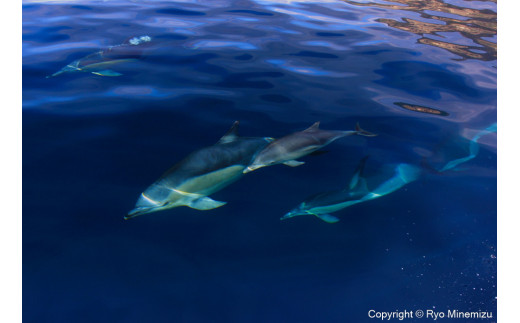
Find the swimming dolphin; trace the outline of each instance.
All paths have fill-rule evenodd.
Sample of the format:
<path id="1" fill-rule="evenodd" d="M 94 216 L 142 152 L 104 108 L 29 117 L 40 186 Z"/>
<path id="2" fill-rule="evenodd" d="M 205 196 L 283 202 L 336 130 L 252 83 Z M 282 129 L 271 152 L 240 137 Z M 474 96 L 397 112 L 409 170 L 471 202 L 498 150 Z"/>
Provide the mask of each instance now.
<path id="1" fill-rule="evenodd" d="M 346 131 L 324 130 L 319 129 L 320 122 L 317 122 L 305 130 L 287 135 L 272 142 L 263 150 L 257 155 L 252 164 L 247 167 L 243 172 L 246 173 L 262 167 L 278 164 L 282 163 L 289 166 L 294 167 L 304 164 L 304 162 L 298 161 L 296 159 L 309 154 L 329 144 L 335 140 L 350 135 L 359 135 L 372 137 L 377 135 L 366 131 L 364 131 L 357 123 L 355 131 Z"/>
<path id="2" fill-rule="evenodd" d="M 200 210 L 208 210 L 223 206 L 226 202 L 215 201 L 207 196 L 222 189 L 243 176 L 243 171 L 250 163 L 256 154 L 266 146 L 273 138 L 248 137 L 238 137 L 238 121 L 236 121 L 228 132 L 214 145 L 194 152 L 175 165 L 160 178 L 145 190 L 138 199 L 135 208 L 123 218 L 128 219 L 140 215 L 181 206 L 186 206 Z"/>
<path id="3" fill-rule="evenodd" d="M 315 195 L 308 198 L 280 219 L 283 220 L 300 215 L 313 215 L 328 223 L 335 223 L 339 221 L 338 218 L 330 214 L 356 204 L 384 196 L 393 192 L 399 189 L 405 185 L 418 179 L 421 173 L 420 168 L 409 164 L 400 163 L 393 168 L 394 172 L 392 177 L 385 180 L 377 185 L 374 190 L 370 191 L 367 186 L 366 180 L 362 175 L 363 170 L 366 159 L 366 156 L 360 163 L 348 186 L 339 190 L 326 192 Z"/>
<path id="4" fill-rule="evenodd" d="M 469 146 L 469 152 L 468 156 L 456 159 L 449 162 L 443 167 L 437 171 L 440 173 L 452 169 L 459 165 L 468 161 L 476 157 L 479 151 L 480 147 L 478 140 L 484 135 L 497 132 L 497 123 L 490 124 L 491 125 L 475 134 L 470 141 Z"/>
<path id="5" fill-rule="evenodd" d="M 84 57 L 74 61 L 67 65 L 57 72 L 47 77 L 54 77 L 64 73 L 75 72 L 87 72 L 103 76 L 120 76 L 122 74 L 112 70 L 109 68 L 115 65 L 127 62 L 133 61 L 142 55 L 142 45 L 151 41 L 151 37 L 145 35 L 131 38 L 122 44 L 110 47 L 104 50 L 90 54 Z"/>

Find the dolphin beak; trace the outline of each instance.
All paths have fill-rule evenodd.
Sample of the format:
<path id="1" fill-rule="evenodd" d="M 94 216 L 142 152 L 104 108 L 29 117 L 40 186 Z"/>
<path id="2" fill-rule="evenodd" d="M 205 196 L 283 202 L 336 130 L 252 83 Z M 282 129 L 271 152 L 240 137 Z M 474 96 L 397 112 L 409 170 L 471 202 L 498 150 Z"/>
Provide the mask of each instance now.
<path id="1" fill-rule="evenodd" d="M 64 71 L 62 70 L 59 71 L 51 75 L 47 75 L 46 78 L 49 78 L 57 76 L 64 73 Z"/>
<path id="2" fill-rule="evenodd" d="M 127 220 L 138 216 L 141 215 L 149 213 L 154 212 L 155 207 L 137 207 L 132 210 L 125 216 L 124 217 L 125 220 Z"/>
<path id="3" fill-rule="evenodd" d="M 245 169 L 243 171 L 244 174 L 248 173 L 262 167 L 265 167 L 262 165 L 251 165 L 249 166 Z"/>
<path id="4" fill-rule="evenodd" d="M 280 218 L 280 220 L 284 220 L 290 218 L 294 216 L 292 212 L 290 212 L 284 215 L 284 216 Z"/>

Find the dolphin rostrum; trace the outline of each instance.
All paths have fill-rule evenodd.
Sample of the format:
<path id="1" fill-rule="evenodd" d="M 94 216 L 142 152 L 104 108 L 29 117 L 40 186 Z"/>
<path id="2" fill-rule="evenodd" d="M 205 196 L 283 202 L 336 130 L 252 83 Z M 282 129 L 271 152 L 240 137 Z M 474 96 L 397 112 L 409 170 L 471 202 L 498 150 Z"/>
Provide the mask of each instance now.
<path id="1" fill-rule="evenodd" d="M 131 38 L 122 44 L 110 47 L 104 50 L 93 53 L 70 63 L 57 72 L 47 77 L 54 77 L 64 73 L 75 72 L 87 72 L 102 76 L 120 76 L 122 74 L 112 70 L 108 69 L 114 65 L 132 61 L 142 56 L 142 45 L 151 41 L 151 37 L 145 35 Z"/>
<path id="2" fill-rule="evenodd" d="M 129 212 L 125 219 L 132 218 L 136 216 L 182 206 L 186 206 L 200 210 L 208 210 L 223 206 L 226 202 L 215 201 L 208 196 L 222 189 L 242 177 L 244 169 L 249 165 L 256 154 L 270 142 L 273 138 L 250 137 L 238 137 L 238 121 L 236 121 L 231 128 L 215 145 L 201 149 L 192 153 L 169 170 L 160 178 L 145 190 L 138 199 L 135 208 Z"/>
<path id="3" fill-rule="evenodd" d="M 409 164 L 400 163 L 393 168 L 393 176 L 378 184 L 374 189 L 370 191 L 367 186 L 366 179 L 361 176 L 367 156 L 360 163 L 348 186 L 340 190 L 325 192 L 309 197 L 295 208 L 282 217 L 281 220 L 287 219 L 299 215 L 313 215 L 328 223 L 334 223 L 339 221 L 338 218 L 330 214 L 356 204 L 384 196 L 393 192 L 399 189 L 405 185 L 418 179 L 421 173 L 420 168 Z"/>
<path id="4" fill-rule="evenodd" d="M 305 130 L 287 135 L 272 142 L 263 150 L 257 155 L 252 164 L 247 167 L 243 172 L 246 173 L 262 167 L 278 164 L 282 163 L 289 166 L 294 167 L 304 164 L 304 162 L 298 161 L 296 159 L 309 154 L 329 144 L 335 140 L 350 135 L 359 135 L 371 137 L 377 135 L 361 129 L 357 123 L 354 131 L 321 130 L 319 126 L 321 122 L 317 122 Z"/>

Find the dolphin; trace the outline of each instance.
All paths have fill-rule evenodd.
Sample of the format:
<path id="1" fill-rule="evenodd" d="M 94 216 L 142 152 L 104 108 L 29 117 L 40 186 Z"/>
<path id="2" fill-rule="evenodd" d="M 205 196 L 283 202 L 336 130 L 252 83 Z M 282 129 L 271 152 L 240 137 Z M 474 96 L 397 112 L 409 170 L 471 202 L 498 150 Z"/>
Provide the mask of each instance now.
<path id="1" fill-rule="evenodd" d="M 231 128 L 217 143 L 212 146 L 201 149 L 192 153 L 184 159 L 176 164 L 143 192 L 138 199 L 134 209 L 123 218 L 128 219 L 145 214 L 182 206 L 186 206 L 200 210 L 207 210 L 217 208 L 226 204 L 226 202 L 216 201 L 207 196 L 220 190 L 234 182 L 243 176 L 243 170 L 249 165 L 256 154 L 274 139 L 265 137 L 238 137 L 238 130 L 239 123 L 237 120 Z"/>
<path id="2" fill-rule="evenodd" d="M 448 170 L 455 169 L 459 165 L 468 161 L 476 157 L 479 151 L 480 147 L 478 140 L 484 135 L 497 132 L 497 123 L 490 124 L 491 125 L 475 134 L 472 138 L 469 143 L 469 152 L 468 156 L 467 156 L 450 161 L 445 166 L 438 170 L 439 173 L 444 172 Z"/>
<path id="3" fill-rule="evenodd" d="M 136 60 L 137 58 L 141 57 L 143 44 L 150 42 L 152 40 L 150 36 L 143 35 L 145 36 L 133 37 L 126 41 L 122 44 L 110 47 L 106 49 L 88 55 L 70 63 L 57 72 L 47 77 L 48 78 L 71 72 L 86 72 L 102 76 L 120 76 L 122 74 L 112 70 L 110 68 L 115 65 Z"/>
<path id="4" fill-rule="evenodd" d="M 362 175 L 363 170 L 367 157 L 362 160 L 348 186 L 342 189 L 338 190 L 320 193 L 306 199 L 295 208 L 283 216 L 280 220 L 284 220 L 295 216 L 304 215 L 313 215 L 328 223 L 335 223 L 339 221 L 337 217 L 330 214 L 356 204 L 384 196 L 391 193 L 412 182 L 419 178 L 421 171 L 418 167 L 404 163 L 398 164 L 393 167 L 393 176 L 379 183 L 373 190 L 369 190 L 367 186 L 366 180 Z"/>
<path id="5" fill-rule="evenodd" d="M 321 130 L 319 126 L 321 122 L 317 122 L 308 128 L 302 131 L 293 133 L 273 141 L 263 150 L 258 154 L 252 163 L 243 171 L 246 173 L 262 167 L 278 164 L 283 164 L 294 167 L 304 164 L 304 162 L 298 161 L 296 159 L 309 154 L 329 144 L 335 140 L 350 135 L 359 135 L 372 137 L 377 135 L 361 129 L 357 123 L 354 131 Z"/>

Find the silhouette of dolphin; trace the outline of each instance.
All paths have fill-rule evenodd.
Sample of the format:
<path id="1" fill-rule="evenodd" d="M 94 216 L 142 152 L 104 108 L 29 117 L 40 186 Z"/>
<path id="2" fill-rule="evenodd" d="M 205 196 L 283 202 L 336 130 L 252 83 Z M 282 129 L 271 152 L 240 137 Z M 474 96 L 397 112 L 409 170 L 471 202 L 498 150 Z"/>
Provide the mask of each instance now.
<path id="1" fill-rule="evenodd" d="M 404 163 L 398 164 L 393 167 L 393 176 L 379 183 L 374 189 L 370 191 L 367 186 L 366 180 L 362 175 L 363 170 L 367 157 L 364 157 L 361 161 L 357 169 L 348 186 L 343 189 L 316 194 L 306 199 L 295 208 L 283 216 L 280 220 L 284 220 L 299 215 L 313 215 L 326 222 L 331 223 L 339 222 L 338 218 L 330 214 L 356 204 L 384 196 L 393 192 L 399 189 L 405 185 L 416 180 L 420 176 L 421 172 L 420 168 Z"/>
<path id="2" fill-rule="evenodd" d="M 194 152 L 175 165 L 160 178 L 145 190 L 138 199 L 135 208 L 129 212 L 125 219 L 133 218 L 140 215 L 182 206 L 186 206 L 200 210 L 208 210 L 223 206 L 226 202 L 215 201 L 207 196 L 220 190 L 234 182 L 243 176 L 243 171 L 250 163 L 256 154 L 270 142 L 272 138 L 250 137 L 238 137 L 238 121 L 236 121 L 228 132 L 214 145 Z"/>
<path id="3" fill-rule="evenodd" d="M 246 173 L 262 167 L 278 164 L 282 163 L 289 166 L 294 167 L 304 164 L 304 162 L 298 161 L 296 159 L 309 154 L 329 144 L 335 140 L 350 135 L 358 135 L 372 137 L 377 135 L 360 128 L 358 123 L 354 131 L 321 130 L 319 127 L 320 122 L 317 122 L 305 130 L 287 135 L 272 142 L 263 150 L 257 155 L 252 164 L 247 167 L 243 172 Z"/>
<path id="4" fill-rule="evenodd" d="M 470 141 L 469 146 L 469 153 L 467 156 L 453 160 L 448 163 L 438 170 L 438 172 L 442 172 L 453 169 L 459 165 L 468 161 L 476 157 L 479 151 L 480 147 L 477 141 L 484 135 L 497 132 L 497 123 L 493 123 L 485 129 L 480 131 L 476 134 L 473 137 Z"/>
<path id="5" fill-rule="evenodd" d="M 120 76 L 122 74 L 112 70 L 109 68 L 115 65 L 136 60 L 142 56 L 142 45 L 151 41 L 151 36 L 140 36 L 131 38 L 122 44 L 110 47 L 104 50 L 93 53 L 70 63 L 57 72 L 47 77 L 48 78 L 57 76 L 64 73 L 79 72 L 86 72 L 102 76 Z"/>

